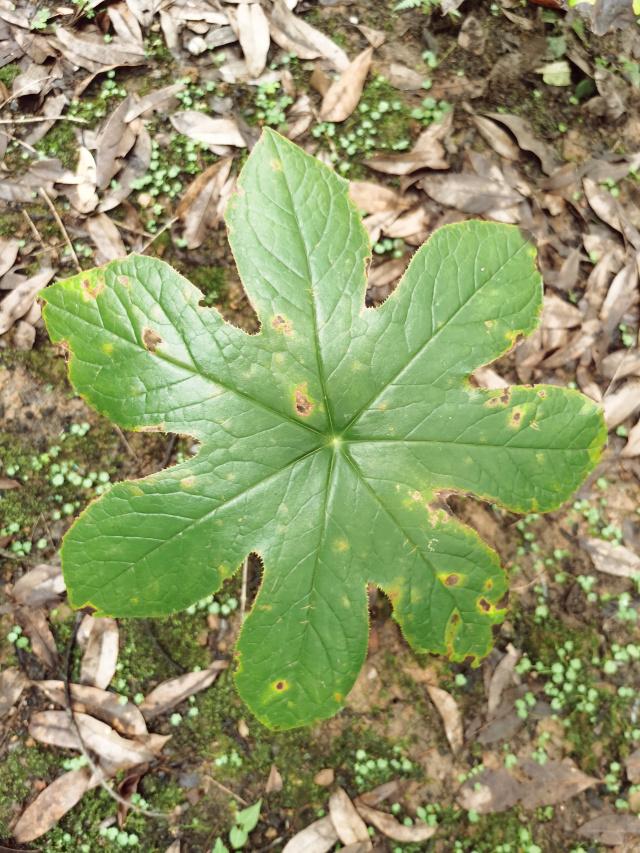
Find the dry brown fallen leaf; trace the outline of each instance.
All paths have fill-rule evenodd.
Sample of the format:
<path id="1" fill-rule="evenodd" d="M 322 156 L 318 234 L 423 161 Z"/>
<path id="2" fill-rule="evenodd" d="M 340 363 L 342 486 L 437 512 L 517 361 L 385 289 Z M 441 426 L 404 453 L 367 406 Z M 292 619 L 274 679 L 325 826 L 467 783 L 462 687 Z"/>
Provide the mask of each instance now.
<path id="1" fill-rule="evenodd" d="M 472 14 L 468 14 L 465 18 L 459 31 L 458 38 L 458 44 L 461 48 L 478 56 L 480 56 L 484 53 L 487 34 L 480 20 Z"/>
<path id="2" fill-rule="evenodd" d="M 455 753 L 461 750 L 464 742 L 462 717 L 455 699 L 446 691 L 434 685 L 426 683 L 426 687 L 430 698 L 437 710 L 443 722 L 446 736 L 453 752 Z"/>
<path id="3" fill-rule="evenodd" d="M 593 562 L 594 567 L 599 571 L 614 576 L 630 578 L 640 577 L 640 558 L 627 547 L 597 538 L 581 538 L 580 543 L 581 547 L 588 552 Z"/>
<path id="4" fill-rule="evenodd" d="M 84 713 L 75 713 L 74 717 L 84 746 L 97 756 L 101 764 L 105 764 L 109 775 L 113 775 L 116 771 L 152 761 L 162 748 L 170 736 L 150 735 L 133 740 L 123 737 L 107 724 Z M 29 725 L 29 733 L 34 739 L 45 744 L 82 751 L 80 741 L 66 711 L 43 711 L 32 715 Z"/>
<path id="5" fill-rule="evenodd" d="M 326 58 L 336 70 L 342 72 L 349 66 L 349 60 L 345 52 L 331 39 L 299 17 L 293 14 L 284 0 L 274 0 L 270 23 L 271 37 L 283 50 L 296 53 L 300 59 L 315 59 L 322 56 Z"/>
<path id="6" fill-rule="evenodd" d="M 72 684 L 69 687 L 72 703 L 72 709 L 76 712 L 90 715 L 110 725 L 120 734 L 131 737 L 145 737 L 148 733 L 144 718 L 138 707 L 130 701 L 122 702 L 122 697 L 118 694 L 88 685 Z M 41 691 L 53 702 L 66 709 L 67 703 L 65 685 L 63 681 L 50 680 L 46 681 L 33 682 L 34 686 Z"/>
<path id="7" fill-rule="evenodd" d="M 560 164 L 556 154 L 553 148 L 540 140 L 535 136 L 532 126 L 526 120 L 514 115 L 503 113 L 496 113 L 488 112 L 486 116 L 506 126 L 513 134 L 522 150 L 529 151 L 537 156 L 541 163 L 543 171 L 550 176 Z"/>
<path id="8" fill-rule="evenodd" d="M 0 476 L 0 490 L 11 490 L 15 489 L 22 488 L 22 483 L 14 479 L 2 476 Z"/>
<path id="9" fill-rule="evenodd" d="M 369 850 L 371 845 L 366 825 L 359 814 L 350 798 L 340 786 L 329 798 L 329 814 L 337 833 L 341 844 L 346 845 L 362 842 L 369 842 Z"/>
<path id="10" fill-rule="evenodd" d="M 332 785 L 335 779 L 335 772 L 333 768 L 324 768 L 315 775 L 313 780 L 315 784 L 323 787 L 327 787 Z"/>
<path id="11" fill-rule="evenodd" d="M 75 173 L 79 183 L 68 188 L 66 194 L 71 204 L 78 212 L 86 214 L 94 210 L 99 205 L 99 198 L 96 191 L 97 187 L 97 171 L 95 159 L 87 147 L 80 146 L 78 150 L 78 159 Z"/>
<path id="12" fill-rule="evenodd" d="M 605 845 L 610 846 L 625 845 L 619 849 L 632 853 L 638 849 L 636 845 L 630 847 L 626 846 L 640 835 L 640 818 L 635 815 L 625 815 L 614 813 L 609 813 L 589 821 L 578 828 L 579 835 Z"/>
<path id="13" fill-rule="evenodd" d="M 10 270 L 17 258 L 20 248 L 20 240 L 13 238 L 0 238 L 0 279 Z"/>
<path id="14" fill-rule="evenodd" d="M 13 839 L 19 843 L 28 843 L 39 837 L 56 825 L 61 818 L 80 801 L 89 788 L 97 784 L 88 768 L 84 767 L 79 769 L 70 771 L 62 775 L 44 789 L 29 805 L 21 815 L 13 830 Z"/>
<path id="15" fill-rule="evenodd" d="M 623 449 L 621 455 L 623 457 L 628 458 L 640 455 L 640 420 L 635 425 L 629 432 L 627 443 Z"/>
<path id="16" fill-rule="evenodd" d="M 96 263 L 103 264 L 126 256 L 127 251 L 117 227 L 105 213 L 99 213 L 85 220 L 85 227 L 91 239 L 97 248 Z"/>
<path id="17" fill-rule="evenodd" d="M 151 160 L 152 145 L 150 134 L 143 125 L 139 132 L 133 148 L 129 153 L 120 172 L 115 186 L 106 190 L 98 207 L 98 211 L 105 212 L 116 207 L 129 196 L 133 189 L 134 182 L 145 174 Z"/>
<path id="18" fill-rule="evenodd" d="M 58 652 L 54 638 L 49 626 L 45 610 L 40 607 L 23 607 L 16 608 L 16 621 L 23 627 L 25 635 L 29 638 L 32 650 L 36 656 L 47 668 L 52 669 L 57 667 L 59 660 Z"/>
<path id="19" fill-rule="evenodd" d="M 589 178 L 583 178 L 583 184 L 584 192 L 591 208 L 601 220 L 618 232 L 623 233 L 622 223 L 620 217 L 620 206 L 614 197 L 607 191 L 603 189 L 594 181 Z"/>
<path id="20" fill-rule="evenodd" d="M 86 643 L 81 663 L 79 682 L 104 689 L 108 687 L 115 673 L 119 650 L 119 632 L 116 620 L 109 618 L 98 618 L 88 615 L 83 620 L 78 631 L 78 641 L 81 646 Z"/>
<path id="21" fill-rule="evenodd" d="M 410 206 L 411 201 L 393 189 L 376 183 L 364 181 L 350 181 L 349 186 L 349 196 L 359 210 L 367 214 L 405 211 Z"/>
<path id="22" fill-rule="evenodd" d="M 132 95 L 128 95 L 111 113 L 101 127 L 95 138 L 96 156 L 96 181 L 98 189 L 105 189 L 120 169 L 121 165 L 120 159 L 125 156 L 135 143 L 136 133 L 131 122 L 126 122 L 126 117 L 133 103 Z"/>
<path id="23" fill-rule="evenodd" d="M 188 186 L 176 209 L 176 215 L 184 224 L 183 236 L 187 243 L 187 248 L 192 249 L 201 245 L 205 238 L 208 230 L 217 224 L 221 218 L 218 205 L 221 192 L 229 175 L 233 158 L 227 157 L 219 160 L 197 176 L 193 182 Z"/>
<path id="24" fill-rule="evenodd" d="M 7 332 L 17 320 L 23 317 L 32 306 L 37 295 L 49 282 L 55 274 L 55 269 L 45 268 L 38 273 L 22 282 L 8 293 L 0 304 L 0 334 Z"/>
<path id="25" fill-rule="evenodd" d="M 60 565 L 39 564 L 22 576 L 13 586 L 10 596 L 19 604 L 32 607 L 44 606 L 57 603 L 66 590 Z"/>
<path id="26" fill-rule="evenodd" d="M 473 120 L 480 134 L 491 147 L 502 157 L 509 160 L 518 160 L 520 152 L 519 149 L 508 134 L 495 122 L 484 116 L 474 115 Z"/>
<path id="27" fill-rule="evenodd" d="M 574 328 L 582 323 L 583 318 L 583 314 L 576 306 L 553 294 L 549 294 L 545 296 L 541 325 L 547 329 L 561 329 Z"/>
<path id="28" fill-rule="evenodd" d="M 0 719 L 5 717 L 18 700 L 25 688 L 29 683 L 29 679 L 26 675 L 16 668 L 11 667 L 0 672 Z"/>
<path id="29" fill-rule="evenodd" d="M 132 66 L 145 63 L 146 59 L 144 44 L 131 41 L 125 41 L 120 38 L 113 38 L 107 48 L 101 35 L 97 31 L 93 34 L 79 34 L 62 27 L 58 27 L 55 36 L 64 57 L 75 66 L 79 66 L 91 72 L 103 70 L 120 66 Z"/>
<path id="30" fill-rule="evenodd" d="M 419 822 L 408 827 L 396 820 L 392 815 L 375 809 L 357 800 L 356 807 L 360 815 L 366 822 L 391 839 L 403 843 L 419 843 L 427 840 L 435 834 L 438 829 Z"/>
<path id="31" fill-rule="evenodd" d="M 640 408 L 640 380 L 634 378 L 628 380 L 616 391 L 607 395 L 604 400 L 604 411 L 606 424 L 609 430 L 613 429 L 620 424 Z"/>
<path id="32" fill-rule="evenodd" d="M 265 794 L 268 794 L 281 791 L 283 787 L 283 779 L 276 765 L 272 764 L 268 778 L 264 790 Z"/>
<path id="33" fill-rule="evenodd" d="M 640 783 L 640 749 L 636 749 L 632 754 L 628 756 L 625 762 L 625 767 L 627 776 L 630 782 L 635 784 Z"/>
<path id="34" fill-rule="evenodd" d="M 599 779 L 583 774 L 571 759 L 566 758 L 561 761 L 549 760 L 543 766 L 530 759 L 521 760 L 512 772 L 502 768 L 495 770 L 486 770 L 464 783 L 456 799 L 462 808 L 484 814 L 505 811 L 519 802 L 526 809 L 533 809 L 562 802 L 599 783 Z"/>
<path id="35" fill-rule="evenodd" d="M 618 272 L 612 281 L 601 308 L 600 317 L 603 323 L 605 334 L 609 339 L 627 311 L 637 303 L 639 295 L 638 288 L 639 273 L 638 264 L 640 254 L 636 256 Z"/>
<path id="36" fill-rule="evenodd" d="M 168 111 L 169 104 L 179 92 L 183 90 L 186 84 L 182 81 L 180 81 L 152 91 L 140 98 L 134 97 L 129 110 L 125 116 L 125 121 L 130 122 L 139 116 L 161 109 Z"/>
<path id="37" fill-rule="evenodd" d="M 429 175 L 422 179 L 419 184 L 429 196 L 439 203 L 467 213 L 479 214 L 511 208 L 524 200 L 520 193 L 504 182 L 466 172 L 457 174 L 441 175 Z"/>
<path id="38" fill-rule="evenodd" d="M 508 644 L 506 653 L 499 662 L 495 668 L 492 674 L 487 692 L 488 696 L 488 707 L 487 711 L 489 719 L 494 716 L 500 704 L 503 692 L 507 686 L 511 683 L 514 671 L 521 654 L 512 644 Z"/>
<path id="39" fill-rule="evenodd" d="M 413 147 L 410 151 L 394 154 L 381 154 L 366 160 L 366 165 L 379 172 L 401 176 L 426 168 L 435 169 L 448 169 L 449 165 L 446 159 L 446 153 L 441 141 L 449 132 L 452 125 L 453 112 L 451 109 L 446 115 L 442 122 L 431 125 L 421 133 Z"/>
<path id="40" fill-rule="evenodd" d="M 337 833 L 331 817 L 327 816 L 311 824 L 294 836 L 283 848 L 282 853 L 326 853 L 333 849 L 338 839 Z"/>
<path id="41" fill-rule="evenodd" d="M 175 129 L 186 136 L 209 146 L 214 150 L 229 146 L 244 148 L 247 144 L 235 120 L 231 118 L 212 118 L 201 112 L 193 110 L 188 110 L 172 114 L 170 120 Z"/>
<path id="42" fill-rule="evenodd" d="M 349 117 L 358 105 L 371 64 L 373 55 L 373 48 L 369 47 L 359 54 L 330 86 L 324 95 L 320 111 L 321 120 L 333 122 L 340 122 Z"/>
<path id="43" fill-rule="evenodd" d="M 205 689 L 213 683 L 221 672 L 228 667 L 228 661 L 219 660 L 214 662 L 206 669 L 195 672 L 189 672 L 160 684 L 149 693 L 139 707 L 144 717 L 148 721 L 171 709 L 192 695 Z"/>
<path id="44" fill-rule="evenodd" d="M 241 2 L 238 7 L 236 17 L 239 41 L 244 55 L 249 75 L 253 78 L 257 77 L 265 70 L 270 41 L 269 22 L 260 3 Z"/>

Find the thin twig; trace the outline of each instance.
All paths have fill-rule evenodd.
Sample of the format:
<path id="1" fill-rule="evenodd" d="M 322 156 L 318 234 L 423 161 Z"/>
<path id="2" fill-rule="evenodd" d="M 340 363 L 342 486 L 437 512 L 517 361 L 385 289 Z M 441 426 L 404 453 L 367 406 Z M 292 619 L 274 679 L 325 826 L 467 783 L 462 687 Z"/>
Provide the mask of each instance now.
<path id="1" fill-rule="evenodd" d="M 140 254 L 145 254 L 150 247 L 155 241 L 159 237 L 177 221 L 179 217 L 173 217 L 172 219 L 168 220 L 156 234 L 149 240 L 147 242 L 143 247 L 140 252 Z"/>
<path id="2" fill-rule="evenodd" d="M 51 249 L 46 246 L 42 237 L 37 227 L 31 218 L 29 214 L 25 208 L 21 211 L 27 222 L 29 227 L 35 238 L 40 244 L 44 251 L 51 251 Z"/>
<path id="3" fill-rule="evenodd" d="M 63 120 L 78 123 L 86 124 L 88 122 L 85 119 L 78 117 L 60 115 L 48 117 L 44 116 L 38 117 L 23 117 L 12 119 L 0 119 L 0 125 L 12 125 L 29 124 L 45 122 Z"/>
<path id="4" fill-rule="evenodd" d="M 31 153 L 32 155 L 36 156 L 40 155 L 36 148 L 31 145 L 23 140 L 15 136 L 11 133 L 7 131 L 3 131 L 3 135 L 10 139 L 13 142 L 21 146 Z"/>
<path id="5" fill-rule="evenodd" d="M 248 572 L 249 562 L 249 555 L 244 560 L 242 570 L 241 602 L 241 621 L 244 621 L 247 601 Z"/>
<path id="6" fill-rule="evenodd" d="M 139 236 L 143 236 L 149 238 L 155 238 L 155 235 L 145 230 L 129 226 L 122 222 L 118 220 L 112 219 L 113 224 L 117 226 L 120 229 Z"/>
<path id="7" fill-rule="evenodd" d="M 73 703 L 71 692 L 71 670 L 72 654 L 75 644 L 78 630 L 83 614 L 77 612 L 70 641 L 67 648 L 64 677 L 65 699 L 65 710 L 71 726 L 78 742 L 78 746 L 91 771 L 95 775 L 99 785 L 104 789 L 113 800 L 137 813 L 150 817 L 165 819 L 169 820 L 173 815 L 169 813 L 160 812 L 144 809 L 124 798 L 106 782 L 104 771 L 96 764 L 86 748 L 74 713 L 72 709 Z"/>
<path id="8" fill-rule="evenodd" d="M 114 424 L 114 429 L 118 435 L 123 445 L 129 454 L 135 461 L 140 460 L 138 456 L 131 446 L 127 439 L 122 430 L 118 425 Z"/>
<path id="9" fill-rule="evenodd" d="M 234 798 L 244 806 L 248 806 L 250 804 L 239 795 L 221 783 L 209 774 L 204 774 L 202 777 L 210 781 L 217 787 L 226 793 Z"/>
<path id="10" fill-rule="evenodd" d="M 83 272 L 77 256 L 65 227 L 51 199 L 44 188 L 40 186 L 39 193 L 44 200 L 51 211 L 58 226 L 59 227 L 64 238 L 78 272 Z"/>
<path id="11" fill-rule="evenodd" d="M 161 461 L 159 470 L 163 470 L 169 465 L 177 440 L 177 436 L 175 433 L 170 435 L 162 461 Z"/>

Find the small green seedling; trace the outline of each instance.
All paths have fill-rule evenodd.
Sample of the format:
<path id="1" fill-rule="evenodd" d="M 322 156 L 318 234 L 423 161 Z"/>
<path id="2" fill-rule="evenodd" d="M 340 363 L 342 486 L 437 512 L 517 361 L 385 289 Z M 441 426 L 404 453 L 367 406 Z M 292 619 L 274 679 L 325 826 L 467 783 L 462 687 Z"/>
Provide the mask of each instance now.
<path id="1" fill-rule="evenodd" d="M 233 850 L 238 850 L 243 848 L 247 842 L 250 834 L 255 828 L 258 822 L 261 810 L 262 800 L 258 800 L 256 803 L 240 811 L 236 812 L 235 817 L 235 822 L 229 833 L 229 842 Z M 211 853 L 229 853 L 229 849 L 223 841 L 218 836 L 212 849 Z"/>
<path id="2" fill-rule="evenodd" d="M 260 720 L 282 730 L 328 717 L 341 708 L 365 658 L 368 638 L 367 583 L 377 584 L 391 599 L 396 619 L 413 648 L 476 663 L 492 648 L 492 628 L 504 618 L 507 581 L 496 554 L 470 529 L 451 516 L 437 499 L 442 491 L 466 492 L 520 513 L 548 512 L 568 498 L 597 463 L 606 435 L 601 409 L 577 391 L 554 386 L 517 386 L 493 391 L 472 386 L 468 378 L 478 366 L 492 362 L 538 325 L 543 293 L 532 247 L 515 227 L 475 221 L 443 226 L 415 254 L 395 292 L 378 308 L 364 307 L 369 242 L 344 180 L 275 132 L 266 130 L 246 163 L 227 213 L 230 242 L 248 295 L 262 325 L 252 336 L 226 322 L 215 308 L 201 307 L 202 293 L 164 262 L 134 255 L 61 281 L 45 291 L 45 318 L 52 340 L 67 342 L 71 383 L 96 409 L 123 428 L 186 434 L 201 442 L 196 456 L 138 481 L 118 483 L 85 510 L 64 538 L 62 559 L 71 605 L 123 617 L 159 616 L 184 609 L 214 593 L 254 551 L 264 565 L 261 587 L 237 643 L 235 677 L 239 692 Z"/>

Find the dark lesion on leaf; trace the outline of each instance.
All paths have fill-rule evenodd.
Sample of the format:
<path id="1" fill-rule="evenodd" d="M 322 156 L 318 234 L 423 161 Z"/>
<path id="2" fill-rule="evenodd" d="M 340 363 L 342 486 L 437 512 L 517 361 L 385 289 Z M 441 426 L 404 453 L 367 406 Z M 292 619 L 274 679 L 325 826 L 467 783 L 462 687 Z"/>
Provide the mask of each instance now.
<path id="1" fill-rule="evenodd" d="M 491 606 L 490 602 L 486 599 L 482 597 L 478 599 L 478 605 L 484 612 L 488 612 L 491 610 Z"/>
<path id="2" fill-rule="evenodd" d="M 309 396 L 308 396 L 306 384 L 302 386 L 299 386 L 295 389 L 294 402 L 296 413 L 302 417 L 308 417 L 313 411 L 315 407 Z"/>
<path id="3" fill-rule="evenodd" d="M 460 579 L 457 574 L 449 574 L 444 581 L 445 585 L 450 587 L 458 584 Z"/>
<path id="4" fill-rule="evenodd" d="M 155 330 L 145 327 L 142 334 L 142 340 L 146 349 L 152 353 L 156 351 L 158 345 L 162 342 L 162 338 Z"/>
<path id="5" fill-rule="evenodd" d="M 508 405 L 511 399 L 511 390 L 507 388 L 499 395 L 490 397 L 486 404 L 489 407 L 496 407 L 500 405 L 504 406 Z"/>
<path id="6" fill-rule="evenodd" d="M 83 278 L 81 281 L 82 292 L 85 299 L 96 299 L 105 287 L 104 281 L 98 279 L 93 285 L 89 278 Z"/>
<path id="7" fill-rule="evenodd" d="M 278 314 L 273 317 L 271 325 L 275 331 L 281 332 L 286 335 L 290 335 L 292 332 L 292 326 L 289 320 L 282 315 Z"/>

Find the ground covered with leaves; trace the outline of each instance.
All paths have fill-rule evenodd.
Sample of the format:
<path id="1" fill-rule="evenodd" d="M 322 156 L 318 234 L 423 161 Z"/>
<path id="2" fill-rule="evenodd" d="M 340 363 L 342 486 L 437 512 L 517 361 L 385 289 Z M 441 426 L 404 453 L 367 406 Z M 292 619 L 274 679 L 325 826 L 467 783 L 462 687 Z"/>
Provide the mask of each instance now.
<path id="1" fill-rule="evenodd" d="M 188 0 L 158 4 L 129 0 L 42 8 L 28 3 L 0 4 L 0 406 L 0 554 L 5 597 L 0 609 L 0 840 L 9 849 L 190 851 L 236 849 L 301 851 L 557 851 L 634 850 L 640 843 L 640 640 L 636 610 L 640 596 L 640 373 L 638 263 L 640 256 L 640 28 L 633 23 L 598 36 L 579 14 L 510 1 L 463 4 L 445 16 L 430 2 L 394 12 L 393 3 L 333 2 L 222 3 Z M 510 574 L 510 614 L 496 634 L 496 647 L 479 669 L 411 653 L 390 616 L 390 604 L 378 590 L 370 590 L 371 636 L 367 662 L 342 714 L 310 729 L 274 734 L 252 718 L 235 693 L 229 665 L 238 627 L 258 588 L 261 567 L 255 558 L 218 594 L 174 617 L 157 620 L 98 620 L 68 608 L 57 556 L 62 536 L 75 515 L 116 480 L 144 476 L 192 455 L 192 442 L 152 433 L 122 433 L 92 411 L 67 384 L 64 351 L 48 343 L 36 295 L 51 281 L 135 251 L 166 259 L 202 289 L 205 302 L 248 331 L 257 326 L 229 253 L 222 217 L 242 163 L 265 125 L 280 131 L 347 177 L 374 247 L 368 299 L 376 305 L 390 294 L 414 250 L 440 225 L 475 217 L 520 225 L 536 243 L 546 289 L 541 328 L 498 363 L 474 374 L 479 386 L 540 382 L 574 386 L 604 406 L 610 442 L 598 468 L 567 507 L 547 515 L 514 516 L 490 505 L 447 494 L 441 499 L 498 551 Z"/>

